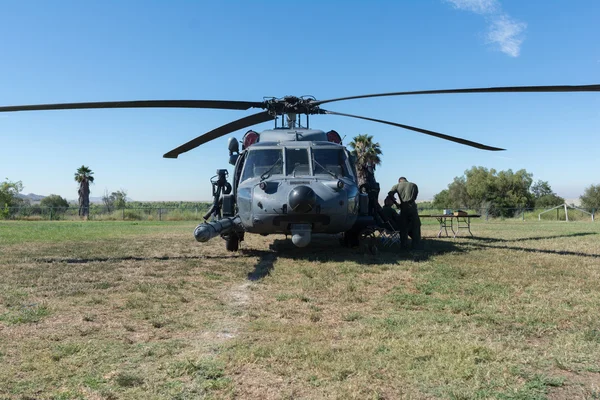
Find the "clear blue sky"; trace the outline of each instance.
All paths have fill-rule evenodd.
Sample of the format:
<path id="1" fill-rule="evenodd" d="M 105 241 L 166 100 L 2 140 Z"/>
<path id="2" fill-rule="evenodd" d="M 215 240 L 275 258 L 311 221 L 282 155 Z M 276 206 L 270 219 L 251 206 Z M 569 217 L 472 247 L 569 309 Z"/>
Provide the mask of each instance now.
<path id="1" fill-rule="evenodd" d="M 216 99 L 261 101 L 263 96 L 312 95 L 320 99 L 360 94 L 408 90 L 519 85 L 600 84 L 600 1 L 518 0 L 324 1 L 286 2 L 264 1 L 59 1 L 0 1 L 0 105 L 64 102 L 155 99 Z M 429 199 L 472 166 L 515 171 L 524 168 L 538 179 L 549 181 L 556 193 L 567 198 L 577 198 L 589 184 L 600 184 L 600 93 L 547 94 L 424 95 L 334 102 L 327 109 L 400 122 L 508 149 L 500 153 L 491 153 L 388 126 L 335 116 L 317 116 L 310 119 L 313 128 L 338 130 L 348 143 L 356 134 L 371 133 L 383 148 L 383 163 L 376 175 L 385 190 L 402 174 L 420 185 L 421 199 Z M 173 159 L 162 159 L 162 154 L 200 134 L 257 110 L 244 111 L 125 109 L 5 113 L 0 116 L 0 179 L 21 180 L 27 193 L 77 198 L 73 172 L 84 163 L 96 173 L 92 196 L 124 188 L 134 200 L 209 200 L 211 175 L 228 166 L 227 136 Z M 257 131 L 273 126 L 268 123 L 256 126 Z M 243 132 L 233 134 L 240 140 Z"/>

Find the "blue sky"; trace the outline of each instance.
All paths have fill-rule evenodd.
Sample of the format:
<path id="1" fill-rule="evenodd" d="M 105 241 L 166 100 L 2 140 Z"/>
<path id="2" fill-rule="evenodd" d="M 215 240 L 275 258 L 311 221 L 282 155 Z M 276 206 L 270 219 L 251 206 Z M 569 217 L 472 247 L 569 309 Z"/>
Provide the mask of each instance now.
<path id="1" fill-rule="evenodd" d="M 593 0 L 570 2 L 554 0 L 510 0 L 330 1 L 281 2 L 269 1 L 112 1 L 0 1 L 0 105 L 64 102 L 157 99 L 215 99 L 261 101 L 263 96 L 312 95 L 319 99 L 391 91 L 521 85 L 598 84 L 600 80 L 600 2 Z M 600 184 L 600 93 L 549 93 L 545 94 L 490 94 L 413 96 L 346 101 L 327 105 L 330 110 L 391 120 L 508 149 L 499 153 L 487 152 L 389 126 L 335 116 L 316 116 L 311 119 L 311 128 L 338 130 L 348 143 L 356 134 L 373 134 L 383 148 L 383 162 L 376 175 L 383 188 L 391 187 L 400 174 L 419 184 L 422 200 L 431 198 L 472 165 L 514 171 L 524 168 L 537 179 L 546 180 L 561 197 L 577 198 L 589 184 Z M 176 160 L 162 158 L 162 154 L 200 134 L 256 111 L 128 109 L 6 113 L 0 115 L 0 179 L 22 180 L 25 193 L 58 194 L 71 200 L 78 197 L 73 172 L 84 163 L 96 173 L 91 196 L 101 196 L 104 190 L 126 189 L 134 200 L 206 200 L 210 198 L 209 177 L 228 164 L 227 140 L 231 135 L 241 139 L 243 132 L 234 133 L 184 154 Z M 256 130 L 271 128 L 271 122 L 255 126 Z"/>

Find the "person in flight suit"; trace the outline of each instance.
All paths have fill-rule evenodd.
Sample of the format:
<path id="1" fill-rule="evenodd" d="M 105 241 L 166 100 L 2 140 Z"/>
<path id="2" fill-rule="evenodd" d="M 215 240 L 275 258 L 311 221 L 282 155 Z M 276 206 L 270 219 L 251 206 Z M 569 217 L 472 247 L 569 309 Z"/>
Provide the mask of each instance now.
<path id="1" fill-rule="evenodd" d="M 381 210 L 381 212 L 385 218 L 387 222 L 389 222 L 394 231 L 401 231 L 401 221 L 400 216 L 397 211 L 395 211 L 392 207 L 394 204 L 394 200 L 388 197 L 384 201 L 384 205 Z"/>
<path id="2" fill-rule="evenodd" d="M 401 243 L 407 243 L 409 233 L 412 239 L 411 248 L 416 249 L 420 248 L 421 232 L 421 222 L 418 213 L 418 209 L 416 204 L 416 200 L 418 195 L 418 186 L 414 183 L 410 182 L 404 177 L 400 177 L 397 184 L 392 187 L 387 196 L 394 201 L 397 193 L 400 201 L 400 219 L 401 221 L 400 228 Z"/>

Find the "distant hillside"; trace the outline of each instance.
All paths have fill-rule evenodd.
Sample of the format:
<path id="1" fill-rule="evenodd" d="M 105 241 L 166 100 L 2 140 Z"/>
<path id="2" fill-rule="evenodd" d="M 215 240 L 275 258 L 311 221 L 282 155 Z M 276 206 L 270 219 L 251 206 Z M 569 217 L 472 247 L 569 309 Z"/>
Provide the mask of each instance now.
<path id="1" fill-rule="evenodd" d="M 18 197 L 23 199 L 27 199 L 32 203 L 37 203 L 47 196 L 35 194 L 34 193 L 30 193 L 28 194 L 19 194 L 17 195 Z M 90 197 L 90 203 L 102 203 L 102 197 Z M 68 199 L 67 201 L 70 203 L 78 203 L 78 199 Z M 131 201 L 131 199 L 127 197 L 127 201 Z"/>
<path id="2" fill-rule="evenodd" d="M 99 204 L 103 203 L 102 197 L 90 197 L 89 199 L 91 204 Z M 69 199 L 68 202 L 71 203 L 78 203 L 78 199 Z M 130 201 L 129 197 L 128 199 L 127 197 L 127 201 Z"/>
<path id="3" fill-rule="evenodd" d="M 24 194 L 19 194 L 16 196 L 23 199 L 27 199 L 31 202 L 38 202 L 45 198 L 46 196 L 30 193 L 26 195 Z"/>

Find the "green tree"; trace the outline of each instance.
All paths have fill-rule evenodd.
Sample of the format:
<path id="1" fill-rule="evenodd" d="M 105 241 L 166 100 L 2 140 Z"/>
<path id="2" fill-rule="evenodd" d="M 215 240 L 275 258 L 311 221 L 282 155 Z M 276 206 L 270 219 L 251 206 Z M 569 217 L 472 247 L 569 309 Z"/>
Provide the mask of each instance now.
<path id="1" fill-rule="evenodd" d="M 23 190 L 23 185 L 21 181 L 14 182 L 10 181 L 6 178 L 4 182 L 0 183 L 0 207 L 12 207 L 18 205 L 23 201 L 17 195 Z"/>
<path id="2" fill-rule="evenodd" d="M 450 207 L 451 202 L 450 198 L 449 189 L 445 189 L 440 192 L 435 195 L 434 195 L 432 203 L 433 208 L 440 209 L 444 209 Z"/>
<path id="3" fill-rule="evenodd" d="M 126 195 L 127 197 L 127 193 L 126 190 L 122 189 L 115 192 L 112 192 L 111 195 L 112 196 L 114 200 L 114 204 L 117 209 L 122 209 L 126 207 L 127 200 Z"/>
<path id="4" fill-rule="evenodd" d="M 600 184 L 596 185 L 592 184 L 584 190 L 584 194 L 580 196 L 580 199 L 583 207 L 592 210 L 600 210 Z"/>
<path id="5" fill-rule="evenodd" d="M 4 182 L 0 183 L 0 218 L 7 218 L 10 213 L 9 207 L 13 207 L 19 205 L 23 203 L 23 199 L 19 198 L 18 195 L 23 189 L 23 185 L 21 181 L 14 182 L 10 181 L 6 178 Z"/>
<path id="6" fill-rule="evenodd" d="M 508 171 L 499 171 L 493 180 L 494 187 L 494 191 L 488 199 L 499 209 L 497 214 L 504 216 L 512 216 L 516 210 L 510 210 L 512 209 L 533 207 L 534 201 L 533 196 L 530 191 L 533 180 L 532 175 L 523 169 L 514 173 L 510 168 Z"/>
<path id="7" fill-rule="evenodd" d="M 550 195 L 554 194 L 549 183 L 546 181 L 538 180 L 538 181 L 534 183 L 531 187 L 531 191 L 535 198 L 536 199 L 537 199 L 543 196 Z"/>
<path id="8" fill-rule="evenodd" d="M 566 201 L 561 197 L 554 193 L 549 183 L 546 181 L 537 180 L 531 187 L 531 192 L 534 197 L 535 207 L 538 208 L 547 208 L 556 206 L 564 203 Z"/>
<path id="9" fill-rule="evenodd" d="M 465 181 L 467 196 L 465 206 L 472 207 L 482 207 L 491 200 L 495 192 L 495 188 L 496 170 L 494 169 L 489 170 L 483 167 L 473 167 L 470 169 L 465 171 Z"/>
<path id="10" fill-rule="evenodd" d="M 122 209 L 126 207 L 127 199 L 127 194 L 126 190 L 122 189 L 117 191 L 110 194 L 105 189 L 105 193 L 102 199 L 106 207 L 108 212 L 110 212 L 114 209 Z"/>
<path id="11" fill-rule="evenodd" d="M 547 194 L 549 195 L 544 195 L 540 197 L 535 200 L 535 207 L 538 208 L 551 208 L 565 203 L 565 199 L 555 194 Z"/>
<path id="12" fill-rule="evenodd" d="M 106 188 L 104 194 L 102 197 L 102 201 L 104 204 L 106 208 L 106 210 L 109 214 L 114 208 L 114 201 L 109 194 L 107 189 Z"/>
<path id="13" fill-rule="evenodd" d="M 486 208 L 493 215 L 510 216 L 519 208 L 530 207 L 533 203 L 533 196 L 530 192 L 532 181 L 532 175 L 525 170 L 514 172 L 510 170 L 497 172 L 496 170 L 482 167 L 473 167 L 460 177 L 456 177 L 446 190 L 441 192 L 433 198 L 437 208 Z"/>
<path id="14" fill-rule="evenodd" d="M 452 183 L 448 185 L 449 198 L 450 202 L 445 206 L 453 209 L 464 208 L 473 208 L 471 199 L 468 193 L 467 186 L 467 182 L 466 177 L 455 177 Z"/>
<path id="15" fill-rule="evenodd" d="M 78 193 L 79 209 L 79 216 L 86 218 L 89 216 L 89 207 L 90 183 L 94 183 L 93 171 L 87 167 L 82 165 L 76 172 L 74 177 L 75 181 L 79 183 Z"/>
<path id="16" fill-rule="evenodd" d="M 68 201 L 59 195 L 53 194 L 43 198 L 40 202 L 40 206 L 44 207 L 48 207 L 60 209 L 65 209 L 69 207 L 69 205 Z"/>
<path id="17" fill-rule="evenodd" d="M 372 135 L 363 134 L 365 135 L 359 135 L 353 138 L 353 141 L 349 143 L 349 147 L 352 149 L 351 154 L 355 159 L 355 163 L 357 175 L 358 185 L 360 186 L 368 182 L 369 174 L 374 172 L 377 166 L 381 164 L 381 157 L 382 153 L 379 142 L 375 143 L 374 144 Z"/>

